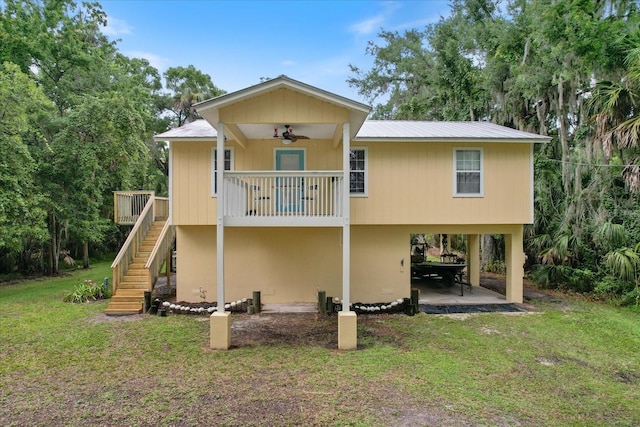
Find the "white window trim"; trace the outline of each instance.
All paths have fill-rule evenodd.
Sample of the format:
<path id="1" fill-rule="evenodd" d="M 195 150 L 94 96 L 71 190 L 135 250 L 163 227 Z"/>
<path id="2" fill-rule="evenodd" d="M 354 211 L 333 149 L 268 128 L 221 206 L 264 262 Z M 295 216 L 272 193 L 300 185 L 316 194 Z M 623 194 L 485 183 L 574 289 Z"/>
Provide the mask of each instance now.
<path id="1" fill-rule="evenodd" d="M 210 190 L 211 194 L 211 197 L 218 197 L 215 191 L 216 185 L 215 181 L 216 179 L 216 173 L 217 163 L 215 159 L 215 154 L 217 150 L 216 146 L 211 147 L 211 163 L 210 172 L 211 180 L 210 178 L 211 184 Z M 230 151 L 230 171 L 234 171 L 234 147 L 225 147 L 224 150 L 226 151 Z"/>
<path id="2" fill-rule="evenodd" d="M 368 169 L 369 164 L 368 155 L 368 147 L 363 147 L 351 146 L 349 150 L 360 150 L 364 151 L 364 193 L 352 193 L 350 190 L 350 197 L 368 197 L 368 178 L 369 174 Z M 351 171 L 349 165 L 349 173 Z M 349 177 L 350 180 L 350 174 Z"/>
<path id="3" fill-rule="evenodd" d="M 484 197 L 484 178 L 485 174 L 484 169 L 484 155 L 483 148 L 475 147 L 454 147 L 453 150 L 453 197 L 470 198 L 479 198 Z M 457 151 L 469 151 L 480 151 L 480 193 L 457 193 Z"/>

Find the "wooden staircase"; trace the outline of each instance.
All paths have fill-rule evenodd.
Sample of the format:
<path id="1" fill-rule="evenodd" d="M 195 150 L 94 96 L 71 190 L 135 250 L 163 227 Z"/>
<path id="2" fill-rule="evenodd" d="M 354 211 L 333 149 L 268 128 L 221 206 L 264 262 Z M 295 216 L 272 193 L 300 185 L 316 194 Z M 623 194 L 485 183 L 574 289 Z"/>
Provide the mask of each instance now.
<path id="1" fill-rule="evenodd" d="M 142 313 L 143 308 L 144 292 L 152 290 L 151 276 L 149 271 L 145 266 L 149 258 L 165 224 L 166 220 L 161 220 L 157 221 L 153 221 L 140 246 L 133 257 L 133 261 L 128 267 L 125 275 L 118 285 L 110 303 L 105 311 L 105 315 L 128 315 Z"/>

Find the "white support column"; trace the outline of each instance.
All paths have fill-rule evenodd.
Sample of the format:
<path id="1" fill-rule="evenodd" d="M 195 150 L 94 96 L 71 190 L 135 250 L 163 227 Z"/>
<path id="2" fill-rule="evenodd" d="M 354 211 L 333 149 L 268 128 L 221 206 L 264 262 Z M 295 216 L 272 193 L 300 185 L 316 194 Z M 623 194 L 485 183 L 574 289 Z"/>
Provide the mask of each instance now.
<path id="1" fill-rule="evenodd" d="M 224 271 L 224 205 L 225 201 L 224 182 L 224 142 L 225 138 L 224 125 L 219 122 L 217 127 L 216 166 L 216 184 L 217 206 L 216 210 L 217 236 L 216 262 L 217 272 L 217 311 L 210 316 L 210 346 L 212 349 L 223 350 L 229 349 L 231 344 L 231 319 L 230 312 L 225 312 Z"/>
<path id="2" fill-rule="evenodd" d="M 343 256 L 343 276 L 342 301 L 343 305 L 342 309 L 338 314 L 338 348 L 341 350 L 353 350 L 357 348 L 357 318 L 356 313 L 350 310 L 350 123 L 343 123 L 343 186 L 342 190 L 343 220 L 342 240 Z"/>
<path id="3" fill-rule="evenodd" d="M 510 234 L 505 234 L 505 259 L 507 271 L 506 274 L 506 301 L 512 303 L 523 303 L 523 297 L 524 256 L 523 247 L 523 225 L 514 226 L 514 231 Z"/>
<path id="4" fill-rule="evenodd" d="M 217 277 L 217 304 L 218 302 L 217 312 L 221 313 L 224 312 L 225 297 L 224 286 L 224 202 L 225 198 L 224 187 L 224 141 L 225 137 L 224 126 L 222 123 L 218 123 L 217 130 L 216 168 L 217 174 L 216 178 L 217 210 L 216 214 L 217 222 L 217 248 L 216 255 Z"/>
<path id="5" fill-rule="evenodd" d="M 344 173 L 342 194 L 343 214 L 343 231 L 342 236 L 343 240 L 342 244 L 343 250 L 343 296 L 342 294 L 343 306 L 342 311 L 350 311 L 350 123 L 347 122 L 343 124 L 343 173 Z"/>
<path id="6" fill-rule="evenodd" d="M 467 269 L 468 281 L 474 286 L 480 286 L 480 235 L 476 234 L 469 234 L 468 237 L 468 250 Z"/>
<path id="7" fill-rule="evenodd" d="M 173 177 L 173 153 L 171 145 L 171 142 L 168 142 L 169 156 L 169 160 L 168 158 L 169 163 L 168 186 L 168 196 L 169 200 L 168 203 L 168 221 L 170 225 L 173 225 L 173 183 L 172 185 Z"/>

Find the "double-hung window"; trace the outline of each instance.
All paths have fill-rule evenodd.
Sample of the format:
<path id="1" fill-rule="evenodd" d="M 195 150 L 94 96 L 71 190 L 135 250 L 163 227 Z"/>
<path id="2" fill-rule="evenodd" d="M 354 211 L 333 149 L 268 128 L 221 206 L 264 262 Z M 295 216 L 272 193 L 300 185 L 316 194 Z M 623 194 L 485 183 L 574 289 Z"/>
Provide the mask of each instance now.
<path id="1" fill-rule="evenodd" d="M 483 153 L 482 149 L 476 148 L 454 148 L 454 196 L 463 197 L 482 197 L 484 192 L 483 185 L 484 181 L 483 166 Z"/>
<path id="2" fill-rule="evenodd" d="M 212 148 L 211 161 L 212 165 L 211 182 L 212 195 L 214 198 L 217 194 L 217 148 Z M 233 170 L 233 150 L 230 148 L 225 148 L 224 153 L 224 169 L 227 171 Z"/>
<path id="3" fill-rule="evenodd" d="M 350 194 L 353 196 L 366 196 L 368 191 L 367 180 L 367 148 L 352 148 L 350 151 Z"/>

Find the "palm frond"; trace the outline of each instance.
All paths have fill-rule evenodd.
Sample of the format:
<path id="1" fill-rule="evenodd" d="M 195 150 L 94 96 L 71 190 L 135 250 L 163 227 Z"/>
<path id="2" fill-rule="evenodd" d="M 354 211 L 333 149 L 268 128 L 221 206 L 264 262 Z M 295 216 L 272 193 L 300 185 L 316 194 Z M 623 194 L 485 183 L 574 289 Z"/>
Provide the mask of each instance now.
<path id="1" fill-rule="evenodd" d="M 598 244 L 610 249 L 622 247 L 627 244 L 628 236 L 627 232 L 624 226 L 620 224 L 616 224 L 609 222 L 605 222 L 598 225 L 594 231 L 594 241 Z"/>
<path id="2" fill-rule="evenodd" d="M 640 266 L 640 257 L 635 250 L 627 247 L 622 247 L 609 252 L 605 256 L 605 265 L 617 276 L 626 281 L 635 281 L 638 275 L 638 271 Z"/>

